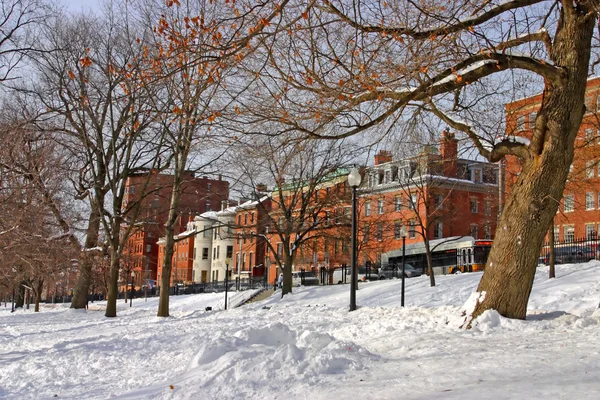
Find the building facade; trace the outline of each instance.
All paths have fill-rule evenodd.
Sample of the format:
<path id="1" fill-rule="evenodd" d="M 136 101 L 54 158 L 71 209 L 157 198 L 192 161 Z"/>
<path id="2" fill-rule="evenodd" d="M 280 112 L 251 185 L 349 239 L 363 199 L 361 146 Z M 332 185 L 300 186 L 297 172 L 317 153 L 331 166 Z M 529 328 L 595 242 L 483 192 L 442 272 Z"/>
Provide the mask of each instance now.
<path id="1" fill-rule="evenodd" d="M 576 238 L 597 238 L 600 231 L 600 168 L 598 164 L 600 157 L 600 124 L 598 118 L 600 110 L 600 76 L 588 80 L 585 98 L 586 111 L 575 142 L 575 153 L 562 199 L 556 199 L 560 204 L 553 225 L 554 236 L 557 241 L 571 241 Z M 541 94 L 507 104 L 505 108 L 507 135 L 520 136 L 530 139 L 533 134 L 536 118 L 542 99 Z M 506 166 L 506 192 L 509 193 L 521 170 L 521 165 L 515 157 L 507 157 Z"/>

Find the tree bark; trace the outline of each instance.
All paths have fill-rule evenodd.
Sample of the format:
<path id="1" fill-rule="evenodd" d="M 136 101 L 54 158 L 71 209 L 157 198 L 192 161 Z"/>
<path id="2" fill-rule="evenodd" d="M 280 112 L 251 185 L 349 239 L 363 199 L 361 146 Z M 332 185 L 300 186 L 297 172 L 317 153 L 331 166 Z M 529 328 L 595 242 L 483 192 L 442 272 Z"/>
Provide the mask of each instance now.
<path id="1" fill-rule="evenodd" d="M 555 278 L 555 250 L 554 227 L 554 220 L 553 218 L 551 227 L 549 231 L 550 232 L 549 241 L 549 279 Z"/>
<path id="2" fill-rule="evenodd" d="M 120 266 L 120 255 L 118 251 L 119 247 L 119 236 L 117 231 L 117 236 L 113 235 L 111 239 L 110 254 L 111 252 L 110 262 L 110 276 L 108 284 L 108 289 L 107 304 L 105 314 L 106 317 L 116 317 L 117 315 L 118 282 Z M 118 227 L 120 225 L 114 224 Z"/>
<path id="3" fill-rule="evenodd" d="M 165 228 L 165 251 L 164 255 L 159 300 L 159 305 L 157 315 L 159 317 L 169 317 L 169 300 L 170 292 L 169 292 L 172 267 L 172 258 L 174 251 L 174 227 L 178 214 L 177 210 L 179 201 L 182 183 L 182 179 L 184 163 L 182 167 L 175 172 L 174 182 L 172 192 L 169 214 Z"/>
<path id="4" fill-rule="evenodd" d="M 40 310 L 41 292 L 42 294 L 44 280 L 40 279 L 39 281 L 38 279 L 37 285 L 35 288 L 35 312 L 39 312 Z"/>
<path id="5" fill-rule="evenodd" d="M 78 309 L 84 309 L 87 303 L 87 299 L 93 271 L 93 258 L 88 250 L 97 246 L 98 242 L 100 226 L 100 215 L 99 210 L 103 208 L 104 195 L 101 195 L 102 199 L 97 196 L 96 201 L 92 201 L 91 210 L 89 216 L 89 221 L 86 233 L 86 238 L 83 251 L 80 258 L 80 262 L 78 278 L 74 288 L 74 292 L 71 304 L 71 308 Z"/>
<path id="6" fill-rule="evenodd" d="M 560 83 L 546 82 L 534 137 L 543 135 L 543 145 L 537 152 L 530 150 L 529 158 L 525 160 L 522 171 L 508 198 L 497 228 L 494 243 L 481 281 L 477 291 L 486 293 L 475 308 L 471 318 L 475 318 L 486 310 L 494 309 L 507 318 L 524 319 L 541 248 L 549 226 L 556 213 L 565 185 L 570 166 L 574 156 L 574 143 L 584 112 L 584 102 L 591 48 L 591 40 L 596 19 L 596 12 L 588 11 L 580 3 L 576 7 L 562 8 L 555 39 L 550 56 L 555 65 L 563 68 L 567 75 Z"/>

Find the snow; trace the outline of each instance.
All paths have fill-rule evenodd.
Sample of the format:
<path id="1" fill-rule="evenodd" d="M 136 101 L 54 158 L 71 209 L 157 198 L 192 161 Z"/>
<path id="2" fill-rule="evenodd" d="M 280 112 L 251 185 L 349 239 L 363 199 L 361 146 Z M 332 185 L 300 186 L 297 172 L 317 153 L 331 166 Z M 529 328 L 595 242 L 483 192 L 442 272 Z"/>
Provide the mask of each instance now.
<path id="1" fill-rule="evenodd" d="M 254 292 L 229 293 L 230 309 L 223 312 L 224 293 L 212 293 L 170 297 L 171 318 L 156 318 L 157 298 L 134 299 L 132 309 L 128 303 L 118 302 L 118 318 L 104 318 L 102 302 L 91 303 L 88 311 L 67 309 L 68 304 L 43 305 L 40 313 L 22 309 L 10 314 L 10 305 L 0 308 L 0 399 L 317 399 L 568 399 L 596 399 L 600 388 L 600 310 L 600 262 L 557 266 L 557 279 L 548 280 L 548 267 L 539 266 L 529 303 L 527 320 L 508 320 L 491 309 L 474 321 L 471 329 L 460 328 L 468 312 L 484 294 L 475 292 L 482 273 L 436 276 L 437 287 L 430 287 L 427 275 L 406 280 L 406 308 L 400 308 L 400 280 L 361 282 L 357 294 L 358 311 L 348 312 L 349 286 L 301 287 L 282 299 L 278 291 L 266 300 L 231 309 Z"/>

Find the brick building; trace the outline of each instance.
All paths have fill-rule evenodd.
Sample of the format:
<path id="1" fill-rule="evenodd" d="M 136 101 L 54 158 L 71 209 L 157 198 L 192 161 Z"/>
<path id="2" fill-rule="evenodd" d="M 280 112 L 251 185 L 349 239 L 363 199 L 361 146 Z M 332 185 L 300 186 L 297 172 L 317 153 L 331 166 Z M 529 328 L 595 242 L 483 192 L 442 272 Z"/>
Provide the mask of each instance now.
<path id="1" fill-rule="evenodd" d="M 600 169 L 598 165 L 600 158 L 600 126 L 598 118 L 600 110 L 600 76 L 588 80 L 585 98 L 586 110 L 575 143 L 575 156 L 571 166 L 568 180 L 561 199 L 557 199 L 560 203 L 558 211 L 554 220 L 554 234 L 557 241 L 569 241 L 575 238 L 585 237 L 590 238 L 597 237 L 600 227 Z M 505 106 L 507 134 L 528 138 L 532 138 L 535 122 L 542 98 L 541 94 L 510 103 Z M 506 193 L 510 192 L 521 170 L 521 166 L 515 157 L 507 157 L 506 166 Z"/>
<path id="2" fill-rule="evenodd" d="M 490 163 L 458 158 L 458 141 L 451 132 L 444 131 L 440 140 L 439 150 L 431 146 L 415 157 L 394 161 L 390 152 L 382 151 L 375 156 L 375 165 L 366 168 L 360 191 L 359 234 L 360 249 L 359 254 L 359 264 L 364 265 L 367 261 L 379 266 L 382 254 L 400 249 L 402 245 L 401 231 L 403 227 L 408 233 L 406 245 L 423 242 L 425 237 L 432 240 L 458 236 L 470 236 L 476 239 L 492 239 L 495 230 L 498 210 L 499 186 L 498 165 Z"/>
<path id="3" fill-rule="evenodd" d="M 136 275 L 136 286 L 140 286 L 147 279 L 158 280 L 158 260 L 159 254 L 157 241 L 165 234 L 164 228 L 168 215 L 172 189 L 172 175 L 151 171 L 130 177 L 126 182 L 124 207 L 130 206 L 135 202 L 139 202 L 140 211 L 132 236 L 128 242 L 128 247 L 125 252 L 130 258 L 138 260 L 134 268 Z M 216 179 L 210 179 L 206 176 L 200 177 L 195 177 L 193 172 L 187 172 L 182 187 L 180 202 L 178 208 L 179 215 L 175 229 L 176 234 L 186 231 L 188 222 L 194 217 L 207 211 L 219 209 L 223 201 L 227 200 L 229 195 L 229 182 L 222 180 L 220 176 Z"/>

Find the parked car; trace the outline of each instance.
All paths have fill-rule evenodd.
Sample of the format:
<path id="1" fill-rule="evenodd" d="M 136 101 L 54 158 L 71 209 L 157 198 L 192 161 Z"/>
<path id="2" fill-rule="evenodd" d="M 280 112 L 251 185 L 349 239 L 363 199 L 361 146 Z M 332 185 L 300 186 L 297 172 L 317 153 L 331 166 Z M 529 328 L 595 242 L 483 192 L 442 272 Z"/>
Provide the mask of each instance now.
<path id="1" fill-rule="evenodd" d="M 310 286 L 319 285 L 319 281 L 313 272 L 309 271 L 292 271 L 292 286 Z"/>
<path id="2" fill-rule="evenodd" d="M 592 260 L 596 258 L 596 252 L 592 246 L 564 246 L 562 247 L 557 247 L 554 249 L 555 255 L 555 263 L 558 264 L 585 262 Z M 548 251 L 541 258 L 540 256 L 540 261 L 547 265 L 549 264 L 549 250 L 545 249 Z"/>
<path id="3" fill-rule="evenodd" d="M 378 272 L 377 268 L 371 267 L 368 269 L 365 267 L 359 267 L 357 273 L 358 271 L 358 275 L 357 277 L 358 281 L 363 281 L 378 280 L 379 278 Z"/>
<path id="4" fill-rule="evenodd" d="M 386 266 L 381 267 L 379 271 L 379 279 L 400 278 L 402 277 L 402 265 L 391 264 Z M 421 276 L 421 271 L 417 270 L 410 264 L 405 264 L 405 277 L 409 278 Z"/>

